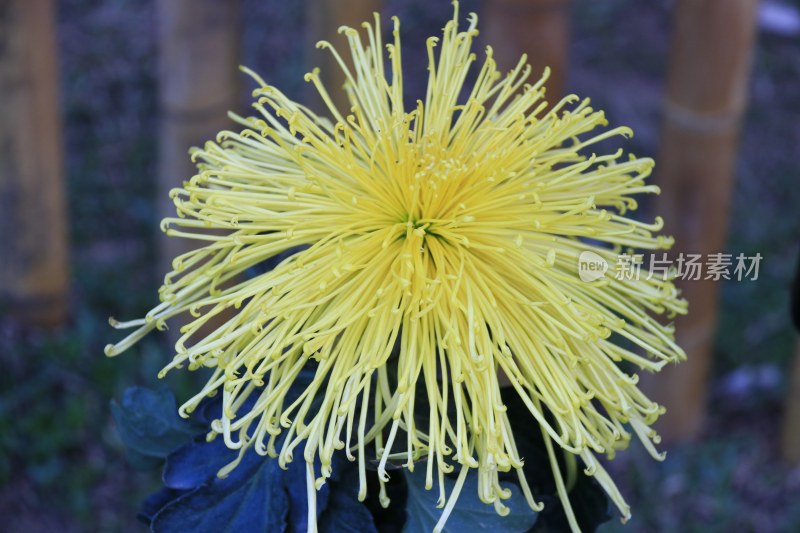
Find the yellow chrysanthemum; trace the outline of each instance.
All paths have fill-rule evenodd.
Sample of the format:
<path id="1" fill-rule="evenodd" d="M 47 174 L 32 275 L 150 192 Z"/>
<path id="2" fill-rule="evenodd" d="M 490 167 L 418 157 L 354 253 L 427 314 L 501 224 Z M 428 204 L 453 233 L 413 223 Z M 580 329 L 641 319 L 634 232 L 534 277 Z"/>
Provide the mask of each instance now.
<path id="1" fill-rule="evenodd" d="M 628 507 L 595 456 L 627 447 L 631 428 L 654 455 L 652 423 L 664 411 L 636 389 L 637 377 L 620 369 L 620 361 L 653 371 L 684 357 L 671 328 L 653 317 L 686 311 L 671 281 L 660 276 L 583 282 L 578 275 L 578 254 L 589 249 L 611 263 L 622 249 L 667 249 L 672 239 L 654 235 L 663 223 L 646 224 L 623 216 L 637 205 L 632 195 L 659 191 L 645 182 L 654 162 L 621 154 L 589 155 L 589 146 L 609 137 L 631 133 L 626 127 L 585 135 L 606 122 L 603 113 L 572 96 L 549 108 L 543 100 L 543 80 L 529 86 L 525 57 L 504 77 L 498 72 L 490 47 L 471 87 L 463 85 L 475 57 L 476 16 L 459 32 L 457 6 L 441 37 L 428 39 L 429 80 L 425 99 L 408 112 L 404 105 L 398 21 L 394 19 L 393 43 L 387 45 L 390 67 L 385 66 L 379 20 L 366 24 L 367 46 L 354 29 L 344 28 L 355 68 L 351 71 L 329 45 L 346 76 L 350 111 L 337 110 L 315 72 L 308 74 L 332 114 L 333 124 L 296 103 L 256 76 L 257 117 L 232 117 L 245 128 L 241 133 L 225 132 L 193 153 L 200 172 L 172 194 L 179 216 L 162 222 L 167 234 L 199 240 L 206 245 L 176 258 L 160 292 L 162 302 L 143 319 L 114 325 L 139 329 L 105 352 L 115 356 L 171 317 L 188 311 L 196 318 L 182 329 L 173 361 L 164 368 L 213 369 L 207 385 L 179 409 L 185 416 L 205 397 L 222 391 L 223 413 L 211 426 L 231 448 L 278 456 L 283 465 L 304 441 L 310 484 L 319 487 L 331 473 L 332 454 L 343 447 L 360 468 L 360 497 L 366 496 L 365 446 L 374 441 L 383 480 L 387 459 L 400 457 L 426 470 L 428 489 L 438 480 L 443 525 L 470 468 L 478 470 L 480 498 L 505 513 L 498 473 L 515 469 L 531 508 L 539 510 L 522 475 L 522 462 L 499 390 L 504 380 L 520 395 L 544 436 L 557 486 L 572 526 L 576 527 L 552 444 L 580 458 L 627 518 Z M 297 400 L 285 406 L 285 395 L 300 372 L 314 361 L 316 375 Z M 243 271 L 281 253 L 288 255 L 271 271 L 242 281 Z M 424 384 L 429 420 L 423 427 L 413 416 L 418 384 Z M 460 467 L 456 489 L 447 496 L 442 475 Z M 228 317 L 210 333 L 202 327 L 220 316 Z M 386 363 L 395 355 L 398 375 L 389 377 Z M 258 398 L 247 412 L 239 408 L 251 394 Z M 313 471 L 315 456 L 322 462 L 321 477 Z M 286 434 L 279 451 L 274 445 L 281 431 Z"/>

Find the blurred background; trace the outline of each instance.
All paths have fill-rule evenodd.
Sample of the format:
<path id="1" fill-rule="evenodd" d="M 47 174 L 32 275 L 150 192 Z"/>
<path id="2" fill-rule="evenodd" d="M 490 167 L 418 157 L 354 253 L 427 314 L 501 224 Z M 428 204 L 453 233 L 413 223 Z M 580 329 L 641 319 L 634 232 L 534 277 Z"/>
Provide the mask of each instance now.
<path id="1" fill-rule="evenodd" d="M 437 34 L 453 10 L 445 0 L 0 0 L 0 513 L 3 531 L 143 531 L 134 518 L 140 500 L 160 484 L 158 472 L 139 472 L 128 465 L 111 420 L 109 402 L 130 385 L 156 386 L 156 373 L 172 354 L 167 335 L 153 335 L 113 361 L 103 356 L 103 346 L 122 337 L 108 326 L 107 317 L 140 318 L 155 304 L 166 261 L 181 245 L 163 241 L 157 223 L 169 210 L 166 192 L 193 174 L 187 150 L 230 125 L 226 110 L 246 111 L 252 82 L 235 69 L 242 63 L 285 92 L 316 106 L 302 74 L 320 64 L 329 83 L 338 84 L 327 57 L 312 47 L 317 38 L 331 38 L 340 23 L 358 24 L 374 9 L 400 17 L 410 98 L 424 94 L 426 60 L 424 38 Z M 637 133 L 623 148 L 657 160 L 655 179 L 665 193 L 646 202 L 638 216 L 664 215 L 680 251 L 705 254 L 715 252 L 763 256 L 757 280 L 701 282 L 684 286 L 691 312 L 678 331 L 691 360 L 646 386 L 669 410 L 660 428 L 668 454 L 664 463 L 654 463 L 637 444 L 610 465 L 635 515 L 625 529 L 613 518 L 600 531 L 800 531 L 800 351 L 789 313 L 789 297 L 800 249 L 800 0 L 602 0 L 462 0 L 462 13 L 478 12 L 482 38 L 508 66 L 524 51 L 536 69 L 551 64 L 550 99 L 572 92 L 592 99 L 614 125 L 629 125 Z M 181 399 L 191 390 L 191 376 L 174 375 L 167 380 Z"/>

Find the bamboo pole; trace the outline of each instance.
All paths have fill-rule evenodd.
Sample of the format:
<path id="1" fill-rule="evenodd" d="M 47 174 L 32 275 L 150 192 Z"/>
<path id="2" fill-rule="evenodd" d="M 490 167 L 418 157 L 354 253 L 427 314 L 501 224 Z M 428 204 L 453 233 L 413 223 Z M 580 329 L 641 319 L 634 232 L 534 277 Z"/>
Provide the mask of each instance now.
<path id="1" fill-rule="evenodd" d="M 175 208 L 168 195 L 170 190 L 195 174 L 196 169 L 188 154 L 189 148 L 214 139 L 219 131 L 232 128 L 227 112 L 236 108 L 238 99 L 238 47 L 239 43 L 238 20 L 238 2 L 234 0 L 158 0 L 160 85 L 159 94 L 161 111 L 157 203 L 159 217 L 174 216 Z M 160 273 L 168 272 L 172 258 L 198 245 L 187 240 L 163 236 L 160 242 Z"/>
<path id="2" fill-rule="evenodd" d="M 724 247 L 741 118 L 745 108 L 755 29 L 756 0 L 678 0 L 670 56 L 660 155 L 657 170 L 662 193 L 656 202 L 656 211 L 667 220 L 666 232 L 675 236 L 676 246 L 674 253 L 708 254 L 722 251 Z M 657 378 L 650 381 L 653 397 L 668 408 L 668 413 L 661 421 L 659 429 L 666 440 L 679 441 L 695 438 L 702 428 L 705 412 L 706 386 L 712 359 L 714 331 L 717 313 L 718 281 L 700 280 L 679 283 L 689 303 L 689 314 L 676 320 L 678 343 L 687 351 L 688 361 L 665 369 Z"/>
<path id="3" fill-rule="evenodd" d="M 66 319 L 69 278 L 66 209 L 64 195 L 63 153 L 58 91 L 57 57 L 53 2 L 49 0 L 8 0 L 0 3 L 0 247 L 0 312 L 7 311 L 22 322 L 53 327 Z"/>
<path id="4" fill-rule="evenodd" d="M 492 47 L 494 58 L 500 70 L 508 70 L 515 67 L 523 53 L 527 55 L 527 63 L 532 66 L 531 80 L 538 80 L 548 66 L 551 70 L 550 76 L 545 84 L 545 99 L 551 104 L 557 102 L 564 94 L 569 38 L 569 22 L 570 0 L 485 0 L 479 26 L 484 44 Z M 504 372 L 500 371 L 499 379 L 502 386 L 510 386 L 510 381 Z"/>
<path id="5" fill-rule="evenodd" d="M 782 457 L 791 464 L 800 464 L 800 339 L 798 339 L 793 360 L 782 426 L 781 453 Z"/>
<path id="6" fill-rule="evenodd" d="M 786 461 L 792 464 L 800 464 L 800 337 L 797 337 L 795 352 L 793 359 L 790 378 L 785 403 L 785 408 L 782 425 L 781 454 Z M 790 296 L 790 314 L 794 327 L 800 333 L 800 258 L 798 258 L 795 274 Z"/>
<path id="7" fill-rule="evenodd" d="M 495 58 L 500 68 L 509 69 L 516 65 L 522 53 L 528 54 L 528 63 L 533 67 L 532 76 L 537 79 L 548 66 L 551 70 L 551 75 L 546 84 L 546 99 L 552 104 L 563 96 L 568 56 L 570 5 L 569 0 L 485 0 L 482 29 L 485 44 L 492 46 Z"/>
<path id="8" fill-rule="evenodd" d="M 338 28 L 344 25 L 361 30 L 360 24 L 365 21 L 373 23 L 373 12 L 380 12 L 382 1 L 378 0 L 307 0 L 307 16 L 309 41 L 307 45 L 309 50 L 313 50 L 318 41 L 325 40 L 333 44 L 340 52 L 346 49 L 347 42 L 344 36 L 338 34 Z M 328 51 L 321 54 L 314 54 L 314 65 L 320 67 L 320 79 L 327 88 L 334 103 L 341 112 L 348 113 L 350 107 L 345 94 L 342 88 L 345 82 L 345 77 L 341 69 Z M 351 70 L 353 66 L 348 54 L 342 53 L 342 58 Z M 322 111 L 322 102 L 313 101 L 313 107 Z"/>
<path id="9" fill-rule="evenodd" d="M 189 155 L 190 147 L 203 145 L 206 141 L 215 139 L 218 132 L 234 126 L 226 114 L 237 107 L 239 92 L 238 50 L 239 46 L 238 15 L 238 0 L 158 0 L 159 42 L 159 97 L 161 109 L 157 198 L 157 210 L 160 218 L 175 215 L 175 207 L 168 192 L 196 174 L 196 168 Z M 199 242 L 162 235 L 159 241 L 159 254 L 158 271 L 160 275 L 170 271 L 173 258 L 199 246 Z M 177 340 L 180 328 L 190 317 L 186 316 L 177 318 L 178 322 L 169 332 L 169 339 L 173 342 Z M 206 325 L 209 331 L 220 325 L 227 317 L 221 316 Z"/>

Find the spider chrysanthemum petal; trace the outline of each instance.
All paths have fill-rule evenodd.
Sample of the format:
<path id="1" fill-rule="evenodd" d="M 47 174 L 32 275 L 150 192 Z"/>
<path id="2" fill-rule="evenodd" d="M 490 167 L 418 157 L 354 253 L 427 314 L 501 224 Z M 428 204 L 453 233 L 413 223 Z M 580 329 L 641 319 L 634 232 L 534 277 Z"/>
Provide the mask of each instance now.
<path id="1" fill-rule="evenodd" d="M 475 58 L 476 16 L 459 31 L 457 3 L 454 18 L 446 24 L 441 39 L 428 39 L 429 77 L 426 98 L 405 109 L 397 19 L 386 65 L 378 17 L 366 27 L 366 45 L 356 30 L 345 28 L 354 70 L 335 54 L 346 75 L 350 110 L 336 109 L 315 71 L 307 75 L 327 104 L 333 123 L 291 100 L 254 74 L 257 116 L 232 118 L 245 129 L 238 133 L 227 131 L 193 153 L 199 173 L 171 194 L 179 215 L 162 222 L 167 234 L 199 240 L 204 246 L 176 258 L 160 292 L 162 302 L 142 320 L 113 325 L 139 329 L 105 352 L 118 354 L 173 316 L 188 312 L 195 318 L 182 328 L 174 359 L 164 368 L 212 369 L 206 387 L 180 408 L 185 415 L 207 396 L 221 391 L 223 410 L 210 429 L 233 448 L 277 456 L 284 465 L 301 444 L 312 486 L 330 476 L 333 453 L 342 447 L 361 470 L 361 498 L 366 494 L 366 445 L 374 443 L 382 481 L 390 459 L 425 467 L 428 488 L 438 484 L 446 521 L 455 496 L 445 494 L 442 475 L 460 467 L 458 491 L 468 470 L 478 469 L 480 498 L 504 513 L 498 473 L 516 470 L 531 508 L 540 509 L 528 489 L 500 390 L 502 383 L 513 387 L 542 431 L 560 495 L 573 529 L 577 528 L 555 454 L 556 444 L 571 457 L 578 456 L 626 517 L 629 509 L 595 456 L 627 447 L 632 429 L 656 457 L 650 426 L 664 410 L 644 396 L 619 362 L 654 371 L 685 356 L 675 342 L 673 328 L 656 318 L 686 311 L 668 275 L 583 282 L 577 274 L 579 255 L 588 249 L 611 263 L 622 249 L 666 250 L 672 239 L 656 235 L 662 221 L 646 224 L 624 216 L 637 205 L 631 196 L 658 191 L 645 181 L 653 166 L 652 160 L 589 152 L 602 139 L 631 133 L 626 127 L 590 133 L 607 123 L 603 114 L 573 95 L 550 107 L 543 101 L 543 80 L 529 86 L 525 57 L 505 76 L 498 71 L 489 47 L 471 86 L 464 85 Z M 287 391 L 304 368 L 315 372 L 298 399 L 286 401 Z M 281 259 L 272 270 L 244 280 L 240 274 L 276 256 Z M 415 405 L 426 404 L 425 423 L 415 418 Z"/>

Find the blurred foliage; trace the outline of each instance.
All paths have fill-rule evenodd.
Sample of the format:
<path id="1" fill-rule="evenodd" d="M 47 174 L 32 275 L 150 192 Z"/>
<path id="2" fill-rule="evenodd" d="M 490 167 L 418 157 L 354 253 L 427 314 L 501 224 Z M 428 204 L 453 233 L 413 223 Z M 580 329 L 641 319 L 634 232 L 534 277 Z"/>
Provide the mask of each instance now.
<path id="1" fill-rule="evenodd" d="M 701 445 L 686 445 L 672 449 L 663 463 L 654 462 L 638 444 L 621 457 L 611 472 L 621 485 L 626 487 L 634 517 L 626 526 L 614 521 L 602 526 L 601 533 L 652 532 L 725 533 L 730 531 L 767 532 L 781 532 L 797 531 L 800 524 L 800 509 L 796 504 L 800 488 L 800 470 L 788 471 L 774 460 L 774 449 L 755 430 L 727 430 L 725 436 L 707 438 Z"/>

